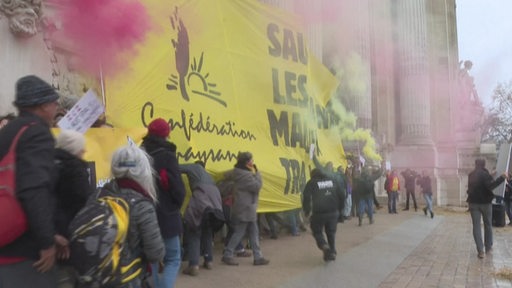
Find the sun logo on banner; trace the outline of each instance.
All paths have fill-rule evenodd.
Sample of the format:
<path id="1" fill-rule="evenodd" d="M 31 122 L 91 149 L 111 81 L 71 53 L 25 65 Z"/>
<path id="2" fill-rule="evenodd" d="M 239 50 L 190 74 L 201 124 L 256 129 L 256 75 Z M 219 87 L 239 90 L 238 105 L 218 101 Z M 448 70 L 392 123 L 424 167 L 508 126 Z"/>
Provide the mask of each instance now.
<path id="1" fill-rule="evenodd" d="M 190 101 L 189 91 L 187 88 L 191 87 L 190 83 L 199 80 L 200 85 L 197 85 L 203 89 L 196 90 L 191 88 L 190 92 L 197 95 L 206 97 L 220 104 L 225 107 L 227 107 L 227 103 L 219 97 L 222 94 L 214 89 L 218 86 L 214 83 L 208 82 L 207 80 L 210 74 L 203 72 L 204 56 L 204 52 L 202 52 L 198 61 L 194 56 L 192 65 L 190 65 L 190 61 L 189 38 L 187 30 L 182 20 L 178 15 L 178 10 L 176 7 L 174 14 L 170 18 L 171 26 L 173 30 L 178 32 L 176 38 L 171 40 L 175 53 L 176 68 L 178 75 L 172 74 L 169 80 L 171 83 L 166 85 L 168 90 L 177 90 L 179 89 L 184 100 Z"/>

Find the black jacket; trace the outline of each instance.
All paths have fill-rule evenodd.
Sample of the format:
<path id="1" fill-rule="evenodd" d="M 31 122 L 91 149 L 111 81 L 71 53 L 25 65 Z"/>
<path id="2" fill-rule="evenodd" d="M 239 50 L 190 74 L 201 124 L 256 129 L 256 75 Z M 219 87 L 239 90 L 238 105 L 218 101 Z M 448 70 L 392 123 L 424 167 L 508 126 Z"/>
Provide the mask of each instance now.
<path id="1" fill-rule="evenodd" d="M 55 188 L 56 206 L 55 213 L 56 229 L 57 233 L 66 237 L 68 236 L 68 227 L 70 222 L 78 212 L 86 204 L 88 197 L 93 193 L 94 189 L 89 180 L 89 174 L 87 170 L 87 163 L 81 159 L 64 150 L 57 148 L 55 152 L 55 162 L 56 166 L 55 173 Z"/>
<path id="2" fill-rule="evenodd" d="M 308 215 L 312 212 L 312 214 L 325 214 L 343 210 L 344 200 L 344 196 L 343 191 L 337 182 L 334 180 L 321 173 L 319 175 L 312 178 L 306 184 L 303 194 L 303 209 L 305 214 Z"/>
<path id="3" fill-rule="evenodd" d="M 495 180 L 494 181 L 487 169 L 483 168 L 477 167 L 468 175 L 468 203 L 479 204 L 488 204 L 492 202 L 494 195 L 492 190 L 502 183 L 505 179 L 502 175 Z"/>
<path id="4" fill-rule="evenodd" d="M 35 260 L 39 258 L 39 250 L 48 248 L 54 244 L 55 231 L 53 217 L 53 205 L 51 200 L 52 176 L 54 165 L 54 139 L 46 122 L 39 117 L 28 112 L 21 112 L 18 118 L 11 121 L 0 130 L 0 158 L 4 157 L 18 131 L 25 125 L 31 124 L 19 139 L 16 151 L 16 195 L 26 214 L 29 225 L 29 229 L 26 233 L 9 245 L 0 248 L 0 256 L 25 257 Z"/>
<path id="5" fill-rule="evenodd" d="M 181 234 L 183 230 L 183 226 L 180 211 L 184 201 L 185 193 L 185 188 L 182 180 L 178 161 L 176 155 L 176 145 L 163 138 L 150 135 L 146 135 L 143 140 L 142 146 L 153 159 L 153 167 L 159 178 L 156 180 L 157 186 L 158 201 L 156 209 L 158 220 L 161 232 L 164 239 L 168 239 Z"/>

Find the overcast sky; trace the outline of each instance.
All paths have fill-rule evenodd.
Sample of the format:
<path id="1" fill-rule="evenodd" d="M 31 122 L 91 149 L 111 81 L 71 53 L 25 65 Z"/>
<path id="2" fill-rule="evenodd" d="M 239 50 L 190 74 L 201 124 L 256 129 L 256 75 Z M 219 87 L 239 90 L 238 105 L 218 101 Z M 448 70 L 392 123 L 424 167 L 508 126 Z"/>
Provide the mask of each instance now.
<path id="1" fill-rule="evenodd" d="M 475 84 L 479 95 L 485 107 L 489 105 L 492 93 L 497 84 L 507 82 L 512 80 L 512 0 L 457 0 L 457 21 L 459 52 L 459 60 L 471 60 L 473 63 L 473 67 L 470 73 L 475 79 Z"/>

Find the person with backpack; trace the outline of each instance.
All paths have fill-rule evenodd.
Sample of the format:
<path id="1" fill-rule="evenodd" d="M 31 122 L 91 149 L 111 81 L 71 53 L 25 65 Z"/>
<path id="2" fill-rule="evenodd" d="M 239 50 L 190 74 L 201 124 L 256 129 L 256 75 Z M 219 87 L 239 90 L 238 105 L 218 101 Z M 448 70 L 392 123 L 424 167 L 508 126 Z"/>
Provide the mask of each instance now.
<path id="1" fill-rule="evenodd" d="M 203 267 L 206 269 L 212 269 L 213 256 L 212 252 L 213 234 L 219 230 L 224 224 L 224 216 L 222 208 L 222 202 L 220 193 L 213 179 L 204 168 L 205 164 L 201 160 L 194 163 L 180 165 L 180 171 L 187 176 L 192 193 L 190 200 L 184 214 L 185 232 L 184 240 L 189 262 L 188 267 L 183 270 L 183 273 L 192 276 L 196 276 L 199 272 L 199 258 L 202 250 L 204 260 Z"/>
<path id="2" fill-rule="evenodd" d="M 17 135 L 19 135 L 14 151 L 16 156 L 15 163 L 14 179 L 5 179 L 8 177 L 0 177 L 0 187 L 3 181 L 14 180 L 13 192 L 0 188 L 0 202 L 5 201 L 8 197 L 6 193 L 14 193 L 16 202 L 21 205 L 21 211 L 27 222 L 23 233 L 8 243 L 0 246 L 0 276 L 2 288 L 35 287 L 56 287 L 56 277 L 54 267 L 57 249 L 57 245 L 63 244 L 60 238 L 56 240 L 55 227 L 53 220 L 53 206 L 51 202 L 52 174 L 54 167 L 54 140 L 50 129 L 57 111 L 59 95 L 53 87 L 39 77 L 31 75 L 19 78 L 15 85 L 15 99 L 14 104 L 18 110 L 18 116 L 6 124 L 0 131 L 0 160 L 5 158 Z M 3 230 L 20 217 L 1 214 L 8 210 L 1 208 L 0 216 L 0 242 L 4 242 L 4 237 L 11 236 Z M 24 130 L 21 134 L 17 133 Z"/>
<path id="3" fill-rule="evenodd" d="M 185 196 L 185 187 L 182 179 L 178 161 L 176 154 L 177 146 L 168 140 L 170 132 L 169 123 L 160 117 L 152 121 L 148 126 L 148 130 L 147 135 L 143 138 L 142 147 L 153 159 L 153 168 L 158 176 L 156 182 L 156 189 L 159 201 L 156 208 L 157 210 L 158 221 L 165 245 L 165 256 L 163 262 L 163 269 L 161 277 L 155 272 L 159 270 L 158 265 L 153 265 L 155 288 L 165 288 L 174 287 L 181 263 L 181 242 L 180 237 L 183 232 L 183 224 L 180 210 L 183 204 Z"/>
<path id="4" fill-rule="evenodd" d="M 387 176 L 384 185 L 386 192 L 387 190 L 388 198 L 388 212 L 391 214 L 397 214 L 396 206 L 397 204 L 398 196 L 398 192 L 400 189 L 400 181 L 396 170 L 392 170 Z"/>
<path id="5" fill-rule="evenodd" d="M 89 174 L 87 164 L 82 158 L 85 152 L 85 137 L 81 133 L 71 130 L 62 129 L 56 138 L 55 161 L 56 168 L 54 178 L 55 187 L 54 191 L 55 199 L 55 208 L 54 217 L 57 234 L 63 236 L 67 242 L 70 238 L 68 232 L 69 224 L 75 216 L 85 205 L 88 199 L 94 192 L 94 184 L 89 181 Z M 67 259 L 69 255 L 63 254 L 58 256 L 57 274 L 58 280 L 58 287 L 74 287 L 76 280 L 75 274 Z"/>
<path id="6" fill-rule="evenodd" d="M 106 287 L 127 288 L 140 288 L 146 280 L 146 272 L 147 265 L 157 263 L 162 260 L 164 253 L 164 245 L 160 232 L 155 207 L 158 200 L 153 181 L 153 176 L 149 156 L 135 144 L 131 143 L 118 149 L 113 154 L 111 162 L 111 172 L 113 179 L 102 187 L 94 196 L 89 199 L 85 206 L 75 217 L 70 224 L 70 262 L 77 271 L 80 288 Z"/>

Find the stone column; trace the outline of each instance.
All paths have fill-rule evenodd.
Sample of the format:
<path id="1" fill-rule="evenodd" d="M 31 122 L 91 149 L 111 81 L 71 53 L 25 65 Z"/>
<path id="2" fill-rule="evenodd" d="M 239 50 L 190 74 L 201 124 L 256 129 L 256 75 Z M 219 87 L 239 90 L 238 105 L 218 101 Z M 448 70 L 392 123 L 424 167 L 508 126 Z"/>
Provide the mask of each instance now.
<path id="1" fill-rule="evenodd" d="M 396 13 L 397 21 L 396 23 L 398 46 L 397 50 L 399 79 L 399 90 L 400 120 L 401 136 L 399 140 L 400 144 L 407 144 L 432 145 L 430 126 L 430 100 L 428 55 L 427 36 L 427 24 L 426 5 L 425 0 L 396 0 Z"/>
<path id="2" fill-rule="evenodd" d="M 354 111 L 358 118 L 357 121 L 357 127 L 360 128 L 371 129 L 372 119 L 371 77 L 371 69 L 370 65 L 371 61 L 370 36 L 370 14 L 370 5 L 368 0 L 352 0 L 352 7 L 353 11 L 349 11 L 353 15 L 357 15 L 357 17 L 352 16 L 352 20 L 354 21 L 353 34 L 355 36 L 354 51 L 356 53 L 349 57 L 358 57 L 359 64 L 361 69 L 359 77 L 360 85 L 362 85 L 358 91 L 359 95 L 355 95 Z"/>

